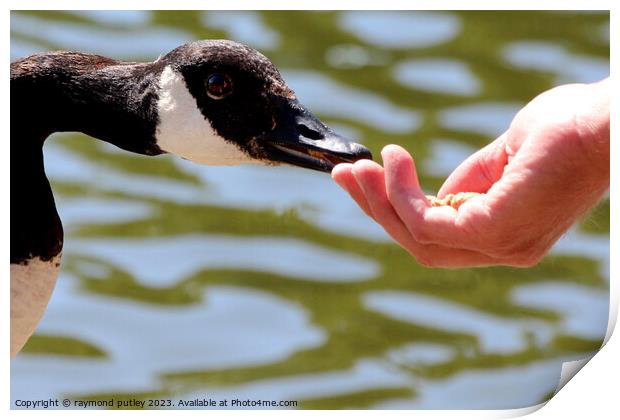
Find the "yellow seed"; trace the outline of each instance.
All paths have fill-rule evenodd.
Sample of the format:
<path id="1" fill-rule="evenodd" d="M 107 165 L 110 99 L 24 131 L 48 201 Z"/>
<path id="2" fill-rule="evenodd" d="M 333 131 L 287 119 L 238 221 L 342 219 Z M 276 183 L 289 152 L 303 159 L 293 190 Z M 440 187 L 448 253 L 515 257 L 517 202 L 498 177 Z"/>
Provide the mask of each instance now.
<path id="1" fill-rule="evenodd" d="M 445 206 L 450 206 L 457 209 L 465 202 L 471 198 L 481 194 L 474 192 L 461 192 L 454 194 L 448 194 L 441 199 L 434 196 L 426 196 L 432 207 Z"/>

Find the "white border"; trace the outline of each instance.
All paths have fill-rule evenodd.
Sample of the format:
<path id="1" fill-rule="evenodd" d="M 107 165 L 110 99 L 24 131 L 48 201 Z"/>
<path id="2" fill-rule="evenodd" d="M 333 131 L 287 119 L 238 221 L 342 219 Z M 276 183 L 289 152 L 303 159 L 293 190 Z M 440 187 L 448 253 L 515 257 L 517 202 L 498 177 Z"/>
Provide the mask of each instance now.
<path id="1" fill-rule="evenodd" d="M 339 418 L 350 415 L 362 419 L 385 415 L 398 419 L 423 418 L 506 418 L 520 416 L 536 411 L 532 419 L 581 418 L 587 415 L 596 418 L 610 418 L 619 412 L 617 388 L 619 370 L 620 340 L 616 334 L 610 336 L 618 315 L 618 263 L 611 257 L 611 287 L 610 324 L 607 334 L 609 340 L 600 353 L 541 410 L 535 411 L 543 405 L 519 410 L 459 411 L 390 411 L 386 413 L 375 410 L 350 412 L 344 411 L 321 411 L 320 416 L 327 418 Z M 384 1 L 378 2 L 347 0 L 316 1 L 304 3 L 295 3 L 288 0 L 264 0 L 259 2 L 228 0 L 221 2 L 189 1 L 130 1 L 126 0 L 92 1 L 87 4 L 74 0 L 59 0 L 52 3 L 56 9 L 172 9 L 209 9 L 411 9 L 428 10 L 451 9 L 492 9 L 513 10 L 544 9 L 566 10 L 571 9 L 594 10 L 611 10 L 611 39 L 619 40 L 616 1 L 577 1 L 573 0 L 555 1 L 527 0 L 503 2 L 472 0 L 466 2 L 457 0 L 415 1 Z M 156 419 L 171 416 L 186 416 L 196 418 L 257 418 L 264 419 L 313 418 L 318 414 L 311 411 L 254 411 L 250 412 L 208 411 L 197 410 L 185 412 L 88 412 L 88 416 L 95 418 L 136 416 L 140 418 Z M 82 418 L 87 413 L 50 411 L 9 411 L 10 401 L 8 324 L 9 302 L 7 265 L 5 271 L 3 303 L 5 322 L 1 325 L 6 357 L 1 360 L 4 374 L 0 394 L 1 407 L 12 418 L 27 418 L 45 416 L 56 418 Z M 9 65 L 4 65 L 1 98 L 3 98 L 1 116 L 4 129 L 0 164 L 2 169 L 2 197 L 8 197 L 10 157 L 8 151 L 9 105 Z M 2 17 L 6 37 L 2 46 L 4 57 L 9 58 L 9 9 L 44 9 L 50 6 L 49 1 L 10 1 Z M 6 199 L 0 207 L 2 214 L 2 234 L 5 239 L 0 248 L 4 262 L 9 260 L 9 213 Z M 611 168 L 618 168 L 620 153 L 617 136 L 612 135 L 611 154 Z M 618 174 L 612 171 L 611 205 L 612 213 L 617 209 L 618 185 Z M 618 224 L 611 218 L 611 254 L 618 250 Z M 616 45 L 612 43 L 611 58 L 611 70 L 618 68 Z"/>

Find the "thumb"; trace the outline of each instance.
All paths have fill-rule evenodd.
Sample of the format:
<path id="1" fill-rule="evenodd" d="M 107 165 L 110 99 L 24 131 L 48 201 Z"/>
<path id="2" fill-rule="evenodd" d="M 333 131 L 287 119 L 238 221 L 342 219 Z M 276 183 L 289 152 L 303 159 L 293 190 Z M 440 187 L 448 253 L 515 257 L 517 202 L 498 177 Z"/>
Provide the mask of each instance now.
<path id="1" fill-rule="evenodd" d="M 440 189 L 437 196 L 441 198 L 448 194 L 454 194 L 460 192 L 474 192 L 485 193 L 496 182 L 502 177 L 504 166 L 508 163 L 508 158 L 505 147 L 505 142 L 506 132 L 497 139 L 472 155 L 457 167 L 449 176 Z"/>

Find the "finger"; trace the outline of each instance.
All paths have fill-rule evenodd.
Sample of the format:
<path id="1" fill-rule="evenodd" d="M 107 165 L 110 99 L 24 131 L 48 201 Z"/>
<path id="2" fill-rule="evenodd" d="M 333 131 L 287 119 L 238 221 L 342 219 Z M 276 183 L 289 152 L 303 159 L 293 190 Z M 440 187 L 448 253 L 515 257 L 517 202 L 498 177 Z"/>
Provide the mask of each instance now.
<path id="1" fill-rule="evenodd" d="M 391 237 L 399 243 L 419 262 L 425 266 L 449 268 L 472 267 L 491 265 L 502 263 L 497 259 L 477 252 L 434 245 L 423 245 L 415 241 L 408 230 L 391 205 L 388 198 L 385 187 L 384 171 L 382 167 L 373 161 L 358 162 L 353 165 L 353 174 L 360 185 L 365 195 L 375 219 L 386 231 Z"/>
<path id="2" fill-rule="evenodd" d="M 483 193 L 487 192 L 490 187 L 501 178 L 504 168 L 508 161 L 508 157 L 505 147 L 506 132 L 494 141 L 472 155 L 457 167 L 447 179 L 436 195 L 441 198 L 450 193 L 454 194 L 460 192 L 476 192 Z"/>
<path id="3" fill-rule="evenodd" d="M 389 197 L 391 198 L 390 193 L 401 195 L 406 192 L 410 197 L 412 201 L 420 200 L 419 204 L 426 207 L 431 206 L 420 186 L 415 165 L 412 157 L 405 149 L 397 145 L 389 145 L 384 147 L 381 153 L 384 161 L 385 171 L 386 189 Z"/>
<path id="4" fill-rule="evenodd" d="M 404 246 L 408 246 L 411 241 L 406 227 L 399 218 L 389 201 L 385 192 L 384 177 L 384 170 L 380 165 L 372 161 L 363 160 L 357 162 L 353 165 L 352 172 L 366 199 L 374 218 L 393 238 Z"/>
<path id="5" fill-rule="evenodd" d="M 382 155 L 385 167 L 385 178 L 384 183 L 388 199 L 399 217 L 417 242 L 424 243 L 435 243 L 436 241 L 424 237 L 423 232 L 427 231 L 426 222 L 426 216 L 431 208 L 430 204 L 420 187 L 413 159 L 409 153 L 401 147 L 396 145 L 390 145 L 383 148 Z M 438 207 L 444 212 L 443 207 Z"/>
<path id="6" fill-rule="evenodd" d="M 394 209 L 416 242 L 423 244 L 431 244 L 477 251 L 485 248 L 478 245 L 479 241 L 469 235 L 461 222 L 466 219 L 469 224 L 473 223 L 484 222 L 481 218 L 484 212 L 470 212 L 466 218 L 457 219 L 457 210 L 449 206 L 431 207 L 419 184 L 413 159 L 405 150 L 398 146 L 393 145 L 384 147 L 382 154 L 385 166 L 385 184 L 388 198 Z M 464 206 L 473 207 L 471 202 L 483 200 L 484 196 L 471 198 Z"/>
<path id="7" fill-rule="evenodd" d="M 335 166 L 331 173 L 332 179 L 344 189 L 345 189 L 358 205 L 369 217 L 374 217 L 363 192 L 356 180 L 352 172 L 352 164 L 348 163 L 343 163 Z"/>

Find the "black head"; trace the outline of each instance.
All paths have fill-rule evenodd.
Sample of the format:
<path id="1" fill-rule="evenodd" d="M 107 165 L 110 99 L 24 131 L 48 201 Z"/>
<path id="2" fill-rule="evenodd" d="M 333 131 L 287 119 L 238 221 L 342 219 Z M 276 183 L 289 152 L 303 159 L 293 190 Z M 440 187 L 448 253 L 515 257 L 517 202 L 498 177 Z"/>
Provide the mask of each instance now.
<path id="1" fill-rule="evenodd" d="M 157 142 L 161 149 L 195 161 L 211 164 L 234 164 L 248 162 L 260 162 L 268 164 L 285 163 L 328 172 L 336 164 L 371 157 L 369 150 L 336 134 L 301 105 L 276 68 L 267 58 L 252 48 L 231 41 L 209 40 L 183 45 L 158 60 L 156 64 L 161 70 L 159 89 Z"/>

